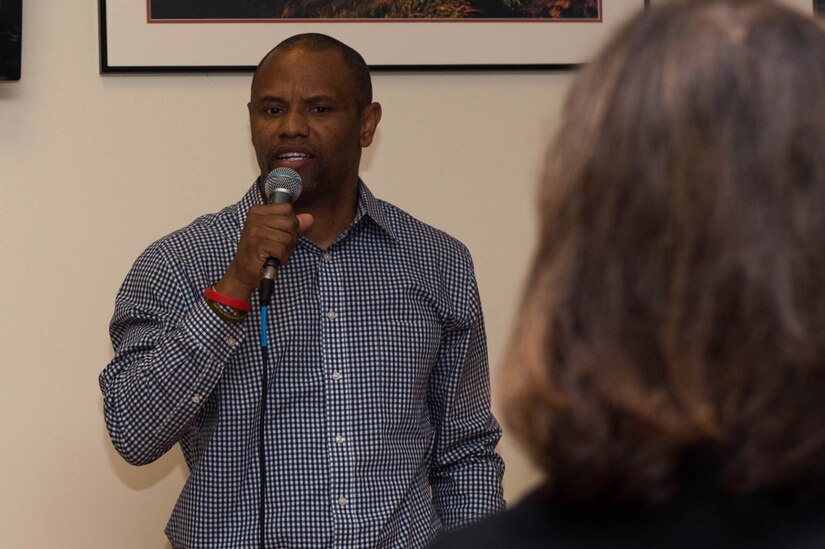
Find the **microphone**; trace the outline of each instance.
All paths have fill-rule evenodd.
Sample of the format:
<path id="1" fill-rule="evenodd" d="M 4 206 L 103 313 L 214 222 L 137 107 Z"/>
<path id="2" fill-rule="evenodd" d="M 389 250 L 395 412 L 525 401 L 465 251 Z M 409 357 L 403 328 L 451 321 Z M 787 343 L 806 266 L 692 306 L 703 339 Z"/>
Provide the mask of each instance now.
<path id="1" fill-rule="evenodd" d="M 265 194 L 268 198 L 268 204 L 295 203 L 302 191 L 302 179 L 296 170 L 284 167 L 280 167 L 271 171 L 267 176 L 264 183 Z M 262 268 L 259 294 L 262 305 L 268 303 L 271 299 L 274 286 L 274 280 L 277 274 L 277 270 L 281 263 L 275 258 L 269 257 Z"/>

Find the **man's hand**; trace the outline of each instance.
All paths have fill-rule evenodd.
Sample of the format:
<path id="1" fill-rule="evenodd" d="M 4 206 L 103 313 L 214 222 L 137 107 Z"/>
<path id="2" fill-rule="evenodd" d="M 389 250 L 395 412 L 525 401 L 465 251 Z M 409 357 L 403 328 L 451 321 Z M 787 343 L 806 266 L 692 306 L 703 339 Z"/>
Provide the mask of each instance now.
<path id="1" fill-rule="evenodd" d="M 235 256 L 222 278 L 216 283 L 215 288 L 219 293 L 238 299 L 248 301 L 251 294 L 259 285 L 261 270 L 266 260 L 270 257 L 278 259 L 281 265 L 286 265 L 297 242 L 298 234 L 304 234 L 312 225 L 314 220 L 311 214 L 293 214 L 292 204 L 272 204 L 270 205 L 258 205 L 250 207 Z"/>

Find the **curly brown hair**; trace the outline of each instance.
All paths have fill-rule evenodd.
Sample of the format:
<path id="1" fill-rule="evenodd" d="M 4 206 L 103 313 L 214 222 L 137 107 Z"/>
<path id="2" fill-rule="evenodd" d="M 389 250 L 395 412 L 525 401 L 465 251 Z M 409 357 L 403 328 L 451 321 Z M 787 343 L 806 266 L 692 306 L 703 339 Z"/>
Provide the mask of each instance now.
<path id="1" fill-rule="evenodd" d="M 647 10 L 624 27 L 583 71 L 571 90 L 559 134 L 549 150 L 540 190 L 540 236 L 504 372 L 508 382 L 506 422 L 547 476 L 547 487 L 556 498 L 576 501 L 664 501 L 679 488 L 679 466 L 695 448 L 710 448 L 724 488 L 733 493 L 809 488 L 820 491 L 825 482 L 825 140 L 825 33 L 812 19 L 769 2 L 740 0 L 690 1 Z"/>

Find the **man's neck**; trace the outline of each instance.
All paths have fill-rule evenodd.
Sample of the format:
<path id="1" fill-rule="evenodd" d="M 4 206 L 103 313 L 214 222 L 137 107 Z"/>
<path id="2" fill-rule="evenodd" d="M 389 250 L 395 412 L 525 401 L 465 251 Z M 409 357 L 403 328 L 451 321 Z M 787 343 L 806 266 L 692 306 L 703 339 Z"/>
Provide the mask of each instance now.
<path id="1" fill-rule="evenodd" d="M 354 219 L 357 211 L 358 199 L 358 189 L 357 185 L 342 195 L 319 197 L 311 202 L 305 203 L 297 202 L 296 207 L 296 213 L 311 213 L 314 218 L 314 223 L 308 232 L 303 236 L 322 249 L 326 249 L 335 242 L 340 235 L 350 226 Z"/>

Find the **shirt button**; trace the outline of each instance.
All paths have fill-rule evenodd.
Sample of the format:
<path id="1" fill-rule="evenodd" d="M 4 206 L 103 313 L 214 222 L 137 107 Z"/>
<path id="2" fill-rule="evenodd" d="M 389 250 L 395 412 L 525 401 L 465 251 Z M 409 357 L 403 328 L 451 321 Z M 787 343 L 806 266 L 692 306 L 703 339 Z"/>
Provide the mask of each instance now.
<path id="1" fill-rule="evenodd" d="M 337 317 L 337 313 L 335 311 L 331 310 L 327 312 L 327 317 L 331 320 L 335 319 Z"/>
<path id="2" fill-rule="evenodd" d="M 348 502 L 348 500 L 347 499 L 343 497 L 339 497 L 338 500 L 338 502 L 339 506 L 343 507 L 347 506 Z"/>
<path id="3" fill-rule="evenodd" d="M 342 376 L 339 372 L 336 371 L 332 373 L 332 379 L 336 381 L 340 380 Z"/>
<path id="4" fill-rule="evenodd" d="M 236 339 L 232 337 L 228 337 L 225 341 L 227 345 L 231 348 L 233 348 L 237 345 L 237 341 Z"/>
<path id="5" fill-rule="evenodd" d="M 345 439 L 343 436 L 339 435 L 338 434 L 335 438 L 335 442 L 338 444 L 342 444 L 343 443 Z"/>
<path id="6" fill-rule="evenodd" d="M 197 395 L 192 396 L 191 401 L 196 404 L 199 404 L 201 401 L 201 396 L 196 394 Z"/>
<path id="7" fill-rule="evenodd" d="M 324 252 L 322 256 L 324 261 L 326 262 L 330 262 L 331 260 L 331 254 L 327 252 Z"/>

